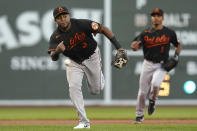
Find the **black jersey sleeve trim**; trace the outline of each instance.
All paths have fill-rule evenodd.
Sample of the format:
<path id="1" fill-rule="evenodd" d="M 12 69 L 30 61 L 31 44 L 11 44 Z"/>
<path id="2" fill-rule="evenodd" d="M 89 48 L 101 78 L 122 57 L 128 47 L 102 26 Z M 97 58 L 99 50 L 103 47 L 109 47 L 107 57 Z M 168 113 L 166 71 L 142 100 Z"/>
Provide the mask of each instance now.
<path id="1" fill-rule="evenodd" d="M 121 46 L 115 37 L 115 36 L 109 40 L 111 41 L 111 42 L 115 47 L 117 49 L 121 48 Z"/>

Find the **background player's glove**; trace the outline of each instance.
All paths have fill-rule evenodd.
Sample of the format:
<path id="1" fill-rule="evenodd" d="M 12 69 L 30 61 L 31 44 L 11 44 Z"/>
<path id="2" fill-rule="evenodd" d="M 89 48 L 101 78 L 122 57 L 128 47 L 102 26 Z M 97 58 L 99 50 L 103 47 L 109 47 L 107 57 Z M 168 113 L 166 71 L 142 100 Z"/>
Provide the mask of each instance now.
<path id="1" fill-rule="evenodd" d="M 168 60 L 168 61 L 162 64 L 162 68 L 166 69 L 165 70 L 169 72 L 171 70 L 176 67 L 178 63 L 179 56 L 176 52 L 174 56 L 175 57 L 173 57 L 169 59 Z"/>
<path id="2" fill-rule="evenodd" d="M 126 51 L 123 49 L 119 49 L 119 51 L 118 49 L 115 57 L 115 59 L 116 60 L 112 61 L 112 65 L 115 67 L 120 69 L 127 64 L 128 58 Z"/>

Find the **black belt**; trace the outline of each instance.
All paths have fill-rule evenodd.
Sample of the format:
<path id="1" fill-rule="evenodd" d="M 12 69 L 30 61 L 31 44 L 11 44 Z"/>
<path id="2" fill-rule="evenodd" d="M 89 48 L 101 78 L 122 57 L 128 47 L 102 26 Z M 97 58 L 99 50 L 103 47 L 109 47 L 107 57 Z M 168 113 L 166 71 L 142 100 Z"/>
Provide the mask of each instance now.
<path id="1" fill-rule="evenodd" d="M 160 63 L 164 63 L 164 60 L 151 60 L 145 59 L 149 61 L 150 61 L 155 64 Z"/>
<path id="2" fill-rule="evenodd" d="M 90 58 L 95 53 L 96 48 L 91 51 L 87 55 L 82 56 L 80 58 L 73 59 L 74 61 L 77 62 L 78 64 L 81 64 L 83 61 Z M 71 59 L 72 59 L 72 58 Z"/>

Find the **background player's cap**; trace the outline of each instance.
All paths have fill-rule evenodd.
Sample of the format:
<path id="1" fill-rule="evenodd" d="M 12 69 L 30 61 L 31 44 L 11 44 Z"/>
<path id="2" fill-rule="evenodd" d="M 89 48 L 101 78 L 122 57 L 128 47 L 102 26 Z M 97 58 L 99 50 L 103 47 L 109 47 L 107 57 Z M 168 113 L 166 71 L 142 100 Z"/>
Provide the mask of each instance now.
<path id="1" fill-rule="evenodd" d="M 67 8 L 62 6 L 58 6 L 60 7 L 55 8 L 53 12 L 54 19 L 55 17 L 56 19 L 58 15 L 59 16 L 61 14 L 66 13 L 64 14 L 69 14 L 69 12 Z"/>
<path id="2" fill-rule="evenodd" d="M 158 8 L 157 8 L 153 10 L 150 15 L 152 16 L 156 14 L 162 16 L 163 16 L 163 10 Z"/>

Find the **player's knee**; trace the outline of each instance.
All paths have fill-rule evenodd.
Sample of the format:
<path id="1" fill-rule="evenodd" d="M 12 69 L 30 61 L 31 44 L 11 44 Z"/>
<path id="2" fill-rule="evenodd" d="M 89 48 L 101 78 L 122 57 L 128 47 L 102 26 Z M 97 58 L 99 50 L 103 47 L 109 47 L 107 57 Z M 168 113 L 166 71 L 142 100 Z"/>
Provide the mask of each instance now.
<path id="1" fill-rule="evenodd" d="M 138 94 L 139 97 L 146 97 L 147 93 L 144 91 L 140 90 Z"/>
<path id="2" fill-rule="evenodd" d="M 69 84 L 69 90 L 71 96 L 73 94 L 71 93 L 81 92 L 81 86 L 78 84 L 77 84 L 71 83 L 73 84 Z"/>
<path id="3" fill-rule="evenodd" d="M 151 83 L 153 87 L 160 87 L 161 83 L 162 82 L 156 81 L 154 81 Z"/>
<path id="4" fill-rule="evenodd" d="M 91 89 L 91 93 L 92 95 L 96 95 L 100 94 L 101 90 L 99 89 Z"/>
<path id="5" fill-rule="evenodd" d="M 77 91 L 79 91 L 81 90 L 76 88 L 70 87 L 69 88 L 69 92 L 70 96 L 74 95 Z"/>

